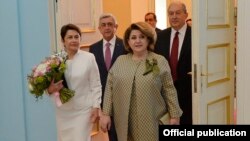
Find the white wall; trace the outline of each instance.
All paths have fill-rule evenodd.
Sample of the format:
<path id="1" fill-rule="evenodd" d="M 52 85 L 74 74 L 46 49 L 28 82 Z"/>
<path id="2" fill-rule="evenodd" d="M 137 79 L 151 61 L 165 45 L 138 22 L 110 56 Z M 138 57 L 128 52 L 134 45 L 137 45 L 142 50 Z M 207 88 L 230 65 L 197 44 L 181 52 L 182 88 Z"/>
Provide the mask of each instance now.
<path id="1" fill-rule="evenodd" d="M 157 17 L 157 23 L 156 27 L 161 28 L 159 29 L 164 29 L 168 27 L 167 22 L 167 1 L 165 0 L 156 0 L 155 3 L 155 13 Z"/>
<path id="2" fill-rule="evenodd" d="M 58 1 L 57 6 L 56 13 L 55 11 L 57 22 L 56 20 L 57 30 L 57 34 L 61 33 L 60 32 L 61 27 L 66 24 L 71 23 L 75 24 L 81 28 L 82 34 L 81 46 L 88 46 L 94 43 L 101 38 L 98 28 L 99 17 L 102 13 L 102 0 L 71 0 L 69 1 Z M 57 35 L 57 40 L 58 48 L 59 50 L 63 48 L 63 47 L 61 43 L 61 37 Z"/>
<path id="3" fill-rule="evenodd" d="M 131 0 L 131 22 L 134 23 L 132 22 L 144 21 L 144 17 L 146 13 L 150 10 L 149 7 L 149 3 L 145 2 L 145 0 Z"/>
<path id="4" fill-rule="evenodd" d="M 0 40 L 1 44 L 0 59 L 0 85 L 0 141 L 56 141 L 56 135 L 54 110 L 50 100 L 46 96 L 37 102 L 35 98 L 28 92 L 27 85 L 27 74 L 30 73 L 33 66 L 38 63 L 46 56 L 50 55 L 50 44 L 48 8 L 48 1 L 44 0 L 0 0 L 0 20 L 1 18 L 0 27 Z"/>

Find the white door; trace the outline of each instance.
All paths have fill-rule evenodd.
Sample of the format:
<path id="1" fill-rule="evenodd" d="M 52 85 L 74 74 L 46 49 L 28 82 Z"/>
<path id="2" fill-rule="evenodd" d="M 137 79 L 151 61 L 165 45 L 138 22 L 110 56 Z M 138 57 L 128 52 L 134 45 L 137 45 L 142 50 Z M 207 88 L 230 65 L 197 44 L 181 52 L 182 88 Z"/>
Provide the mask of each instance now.
<path id="1" fill-rule="evenodd" d="M 235 46 L 234 39 L 234 0 L 193 0 L 192 5 L 193 10 L 192 11 L 193 23 L 192 27 L 193 69 L 193 118 L 193 124 L 232 124 L 233 122 L 234 88 L 234 50 Z"/>
<path id="2" fill-rule="evenodd" d="M 82 33 L 81 48 L 81 49 L 88 50 L 89 45 L 93 44 L 101 38 L 101 36 L 98 30 L 97 31 L 99 16 L 102 12 L 102 0 L 54 0 L 55 2 L 55 11 L 56 31 L 58 36 L 57 37 L 57 43 L 58 47 L 62 47 L 61 41 L 61 37 L 59 36 L 61 27 L 66 24 L 71 23 L 77 25 L 80 29 Z"/>

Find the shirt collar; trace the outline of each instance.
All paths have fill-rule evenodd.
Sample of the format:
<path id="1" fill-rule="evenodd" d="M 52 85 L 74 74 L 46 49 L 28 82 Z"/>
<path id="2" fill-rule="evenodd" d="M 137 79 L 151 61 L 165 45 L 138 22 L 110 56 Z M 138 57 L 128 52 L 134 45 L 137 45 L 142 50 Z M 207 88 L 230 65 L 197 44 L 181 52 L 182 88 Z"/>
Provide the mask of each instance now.
<path id="1" fill-rule="evenodd" d="M 114 46 L 115 45 L 116 37 L 115 35 L 109 42 L 111 45 L 112 46 Z M 105 45 L 108 41 L 104 39 L 103 40 L 103 44 L 105 47 Z"/>
<path id="2" fill-rule="evenodd" d="M 187 28 L 187 24 L 184 24 L 180 30 L 178 30 L 179 34 L 181 35 L 185 35 L 186 30 Z M 177 31 L 176 30 L 172 28 L 172 34 L 175 34 Z"/>

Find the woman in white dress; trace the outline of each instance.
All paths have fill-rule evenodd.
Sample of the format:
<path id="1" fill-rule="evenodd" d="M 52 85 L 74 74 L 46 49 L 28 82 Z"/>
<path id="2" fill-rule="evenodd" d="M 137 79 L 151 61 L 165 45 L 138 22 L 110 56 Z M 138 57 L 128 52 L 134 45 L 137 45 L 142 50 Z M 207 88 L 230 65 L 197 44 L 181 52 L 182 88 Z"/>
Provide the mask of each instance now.
<path id="1" fill-rule="evenodd" d="M 81 32 L 79 28 L 75 25 L 71 24 L 66 24 L 61 29 L 61 36 L 64 49 L 67 53 L 66 70 L 64 75 L 69 89 L 74 90 L 75 94 L 69 101 L 61 105 L 60 107 L 56 106 L 56 115 L 57 127 L 58 141 L 91 141 L 91 132 L 93 124 L 98 118 L 98 109 L 100 108 L 101 98 L 101 86 L 98 68 L 95 59 L 94 55 L 90 53 L 85 51 L 79 50 L 81 37 Z M 60 81 L 56 83 L 52 82 L 48 89 L 48 93 L 51 94 L 63 88 L 63 83 L 64 82 Z"/>

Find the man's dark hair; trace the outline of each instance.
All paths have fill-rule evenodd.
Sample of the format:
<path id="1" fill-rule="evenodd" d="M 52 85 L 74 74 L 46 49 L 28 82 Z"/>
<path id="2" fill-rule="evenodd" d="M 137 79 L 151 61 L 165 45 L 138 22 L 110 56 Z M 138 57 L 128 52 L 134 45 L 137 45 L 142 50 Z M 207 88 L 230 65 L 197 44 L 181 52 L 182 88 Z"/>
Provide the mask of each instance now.
<path id="1" fill-rule="evenodd" d="M 149 15 L 153 15 L 153 16 L 156 22 L 157 20 L 156 14 L 152 12 L 149 12 L 145 14 L 145 17 Z"/>

